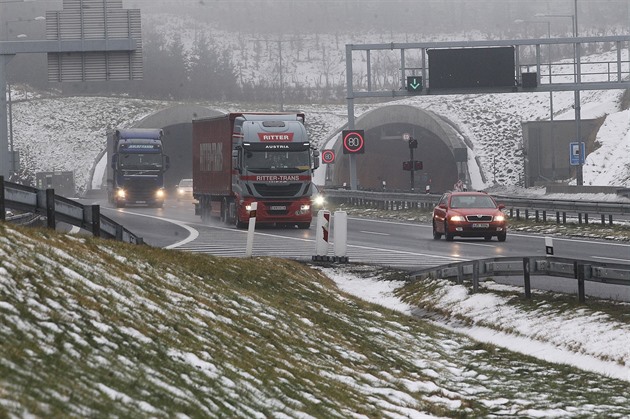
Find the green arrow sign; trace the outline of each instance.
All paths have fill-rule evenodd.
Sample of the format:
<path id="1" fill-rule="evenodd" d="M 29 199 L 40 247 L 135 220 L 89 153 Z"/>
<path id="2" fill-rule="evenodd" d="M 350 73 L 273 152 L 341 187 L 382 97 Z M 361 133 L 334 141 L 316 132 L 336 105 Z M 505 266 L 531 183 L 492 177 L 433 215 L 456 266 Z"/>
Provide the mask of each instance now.
<path id="1" fill-rule="evenodd" d="M 421 93 L 423 88 L 422 77 L 420 76 L 408 76 L 407 79 L 407 92 Z"/>

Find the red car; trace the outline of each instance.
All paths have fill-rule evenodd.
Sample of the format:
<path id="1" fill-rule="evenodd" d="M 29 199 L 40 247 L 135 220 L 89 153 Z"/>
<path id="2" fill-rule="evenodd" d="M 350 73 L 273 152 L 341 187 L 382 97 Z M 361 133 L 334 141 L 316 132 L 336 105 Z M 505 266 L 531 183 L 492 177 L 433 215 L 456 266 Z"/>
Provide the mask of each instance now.
<path id="1" fill-rule="evenodd" d="M 443 234 L 448 242 L 456 236 L 465 237 L 482 237 L 486 240 L 491 240 L 495 235 L 500 242 L 506 241 L 507 231 L 507 216 L 501 211 L 506 207 L 502 204 L 497 204 L 493 197 L 483 192 L 448 192 L 443 195 L 433 211 L 433 236 L 437 241 Z"/>

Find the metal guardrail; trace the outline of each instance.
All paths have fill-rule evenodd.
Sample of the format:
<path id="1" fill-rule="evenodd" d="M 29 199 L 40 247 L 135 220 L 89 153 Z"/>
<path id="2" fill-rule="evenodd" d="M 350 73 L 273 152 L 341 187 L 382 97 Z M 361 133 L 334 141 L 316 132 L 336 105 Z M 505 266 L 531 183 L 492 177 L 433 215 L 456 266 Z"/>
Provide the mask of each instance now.
<path id="1" fill-rule="evenodd" d="M 111 219 L 100 214 L 100 205 L 84 205 L 70 199 L 54 194 L 54 189 L 40 190 L 32 187 L 5 181 L 0 175 L 0 221 L 6 221 L 6 208 L 32 213 L 46 218 L 47 228 L 56 229 L 56 222 L 63 222 L 89 231 L 96 237 L 110 238 L 125 242 L 136 244 L 144 244 L 143 238 L 136 235 Z"/>
<path id="2" fill-rule="evenodd" d="M 420 280 L 430 278 L 455 279 L 459 284 L 466 280 L 472 280 L 473 292 L 478 292 L 480 278 L 496 276 L 524 276 L 525 298 L 531 298 L 531 291 L 530 276 L 551 276 L 577 279 L 578 286 L 578 295 L 580 302 L 585 302 L 586 296 L 584 282 L 588 281 L 619 285 L 630 286 L 630 264 L 618 264 L 562 258 L 547 256 L 532 256 L 530 257 L 505 257 L 476 260 L 454 263 L 425 269 L 411 273 L 411 277 L 415 280 Z"/>
<path id="3" fill-rule="evenodd" d="M 497 201 L 504 204 L 512 217 L 518 219 L 522 217 L 527 220 L 531 217 L 546 222 L 549 214 L 554 214 L 557 223 L 566 223 L 567 215 L 574 215 L 580 223 L 589 224 L 589 215 L 597 214 L 601 216 L 601 225 L 607 224 L 612 225 L 614 216 L 630 216 L 630 204 L 615 202 L 601 202 L 578 200 L 557 200 L 534 198 L 518 198 L 493 195 Z M 394 209 L 432 207 L 436 205 L 442 195 L 435 194 L 407 193 L 366 191 L 357 191 L 342 189 L 325 189 L 325 194 L 328 200 L 345 202 L 354 205 L 371 205 L 380 209 Z"/>

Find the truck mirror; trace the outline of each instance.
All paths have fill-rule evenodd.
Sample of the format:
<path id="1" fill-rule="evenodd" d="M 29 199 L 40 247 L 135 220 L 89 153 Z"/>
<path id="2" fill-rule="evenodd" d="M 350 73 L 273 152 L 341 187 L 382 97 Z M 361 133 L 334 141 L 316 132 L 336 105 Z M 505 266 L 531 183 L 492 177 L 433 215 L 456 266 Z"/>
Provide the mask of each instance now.
<path id="1" fill-rule="evenodd" d="M 168 170 L 170 166 L 170 160 L 169 156 L 164 156 L 164 170 Z"/>
<path id="2" fill-rule="evenodd" d="M 317 169 L 318 168 L 320 164 L 320 160 L 319 158 L 320 154 L 319 150 L 314 149 L 313 152 L 313 170 Z"/>
<path id="3" fill-rule="evenodd" d="M 111 166 L 114 170 L 117 166 L 118 154 L 113 154 L 111 160 Z"/>
<path id="4" fill-rule="evenodd" d="M 238 148 L 232 150 L 232 167 L 240 173 L 242 173 L 239 160 L 239 152 L 240 148 Z"/>

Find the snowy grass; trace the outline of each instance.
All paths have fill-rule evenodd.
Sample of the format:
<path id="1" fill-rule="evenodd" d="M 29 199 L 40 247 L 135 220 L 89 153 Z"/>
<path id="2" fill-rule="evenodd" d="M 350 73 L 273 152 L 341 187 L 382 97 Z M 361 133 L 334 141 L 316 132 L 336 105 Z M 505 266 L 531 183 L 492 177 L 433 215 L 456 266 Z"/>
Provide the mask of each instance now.
<path id="1" fill-rule="evenodd" d="M 337 274 L 329 268 L 324 274 L 297 262 L 273 258 L 231 259 L 124 244 L 87 237 L 71 237 L 46 230 L 0 225 L 0 417 L 76 417 L 99 416 L 138 417 L 401 417 L 576 416 L 624 417 L 630 415 L 630 394 L 626 382 L 568 366 L 549 363 L 476 341 L 413 315 L 362 300 L 341 290 L 331 278 Z M 364 278 L 405 284 L 405 276 L 397 271 L 358 267 L 338 274 L 357 284 Z"/>

